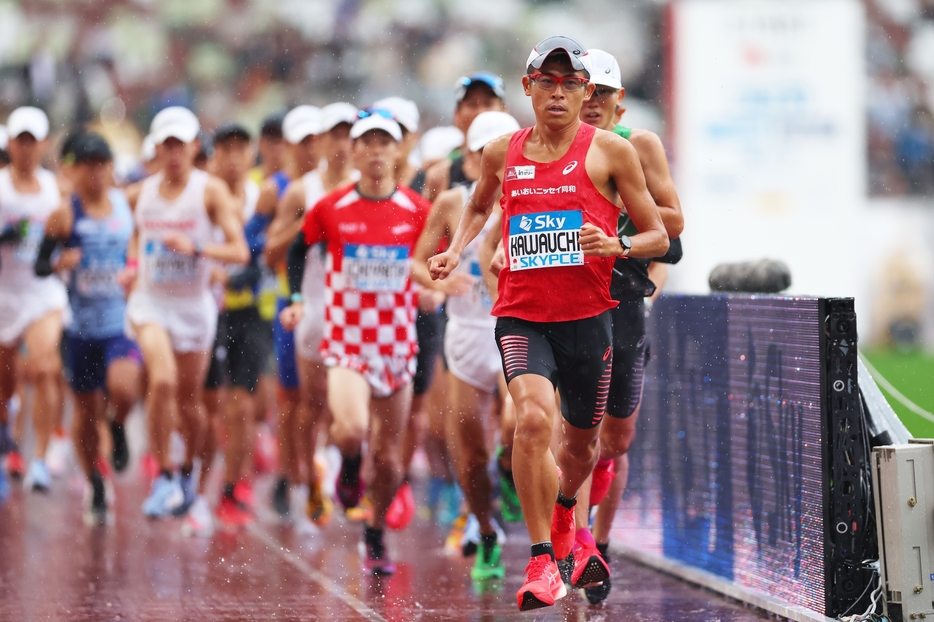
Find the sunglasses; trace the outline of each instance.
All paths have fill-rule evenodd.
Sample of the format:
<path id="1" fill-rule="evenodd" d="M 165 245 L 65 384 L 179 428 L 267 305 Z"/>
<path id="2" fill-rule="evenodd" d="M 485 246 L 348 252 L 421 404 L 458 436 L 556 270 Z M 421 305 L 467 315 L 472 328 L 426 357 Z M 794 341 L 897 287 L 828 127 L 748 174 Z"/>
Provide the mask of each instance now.
<path id="1" fill-rule="evenodd" d="M 359 111 L 357 115 L 359 119 L 364 119 L 371 116 L 379 116 L 388 119 L 392 120 L 396 120 L 393 114 L 387 110 L 374 108 L 370 108 L 368 109 L 364 109 Z"/>
<path id="2" fill-rule="evenodd" d="M 559 84 L 564 91 L 569 93 L 578 91 L 586 86 L 590 80 L 576 76 L 566 76 L 562 77 L 549 74 L 539 73 L 529 75 L 530 80 L 541 89 L 548 92 L 554 91 Z"/>

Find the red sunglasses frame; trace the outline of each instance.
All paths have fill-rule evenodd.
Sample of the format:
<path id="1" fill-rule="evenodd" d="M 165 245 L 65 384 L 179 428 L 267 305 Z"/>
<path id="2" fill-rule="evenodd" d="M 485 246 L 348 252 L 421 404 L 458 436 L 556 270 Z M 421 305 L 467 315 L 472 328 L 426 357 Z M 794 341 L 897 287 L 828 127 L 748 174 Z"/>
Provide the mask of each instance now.
<path id="1" fill-rule="evenodd" d="M 564 90 L 564 82 L 571 79 L 580 80 L 584 88 L 590 83 L 589 79 L 578 76 L 557 76 L 540 72 L 533 74 L 529 74 L 528 76 L 533 82 L 543 76 L 547 76 L 557 81 L 556 87 L 560 85 Z"/>

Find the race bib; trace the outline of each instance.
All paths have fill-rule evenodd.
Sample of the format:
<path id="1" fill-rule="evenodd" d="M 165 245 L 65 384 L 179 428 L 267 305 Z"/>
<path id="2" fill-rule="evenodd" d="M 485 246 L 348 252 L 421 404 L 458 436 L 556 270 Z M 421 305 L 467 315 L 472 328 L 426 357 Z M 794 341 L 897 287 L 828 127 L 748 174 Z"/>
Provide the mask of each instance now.
<path id="1" fill-rule="evenodd" d="M 579 231 L 583 224 L 582 211 L 563 211 L 527 214 L 510 217 L 508 242 L 509 246 L 510 270 L 515 271 L 539 268 L 549 268 L 580 265 L 584 265 L 584 256 L 579 244 Z"/>
<path id="2" fill-rule="evenodd" d="M 408 281 L 410 265 L 408 248 L 403 246 L 385 246 L 345 244 L 342 265 L 342 271 L 350 288 L 362 291 L 387 291 L 400 292 L 404 290 Z"/>
<path id="3" fill-rule="evenodd" d="M 78 294 L 84 297 L 104 298 L 109 297 L 121 297 L 124 293 L 117 280 L 117 274 L 122 266 L 115 264 L 98 264 L 80 268 L 75 271 L 75 285 Z"/>
<path id="4" fill-rule="evenodd" d="M 15 255 L 15 262 L 20 265 L 25 266 L 27 265 L 31 267 L 35 264 L 44 233 L 44 224 L 29 221 L 27 228 L 27 233 L 16 246 Z"/>
<path id="5" fill-rule="evenodd" d="M 147 263 L 147 270 L 153 283 L 193 282 L 198 278 L 198 261 L 196 257 L 173 252 L 166 248 L 159 240 L 148 240 L 144 249 L 144 259 Z"/>

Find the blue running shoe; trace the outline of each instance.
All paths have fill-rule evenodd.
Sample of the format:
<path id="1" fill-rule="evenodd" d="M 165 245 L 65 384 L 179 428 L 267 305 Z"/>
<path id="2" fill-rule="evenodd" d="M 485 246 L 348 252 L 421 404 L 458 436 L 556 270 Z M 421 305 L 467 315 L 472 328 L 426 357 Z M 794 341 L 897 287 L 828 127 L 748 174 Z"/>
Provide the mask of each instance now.
<path id="1" fill-rule="evenodd" d="M 161 475 L 153 481 L 149 497 L 143 502 L 142 509 L 145 516 L 152 518 L 160 518 L 168 516 L 184 502 L 184 494 L 178 480 L 174 477 L 169 477 Z"/>
<path id="2" fill-rule="evenodd" d="M 24 487 L 28 490 L 39 492 L 48 492 L 51 486 L 51 475 L 44 461 L 35 459 L 30 462 L 30 464 L 24 482 Z"/>
<path id="3" fill-rule="evenodd" d="M 197 497 L 196 484 L 194 473 L 187 475 L 180 475 L 179 482 L 183 495 L 183 502 L 176 508 L 172 511 L 172 515 L 178 517 L 186 515 L 191 507 L 194 503 Z"/>
<path id="4" fill-rule="evenodd" d="M 450 482 L 445 484 L 441 492 L 439 501 L 437 506 L 436 521 L 442 526 L 446 528 L 461 514 L 461 507 L 463 500 L 463 494 L 459 486 L 456 483 Z"/>
<path id="5" fill-rule="evenodd" d="M 0 468 L 0 504 L 3 504 L 8 497 L 10 493 L 10 488 L 5 470 L 6 469 Z"/>

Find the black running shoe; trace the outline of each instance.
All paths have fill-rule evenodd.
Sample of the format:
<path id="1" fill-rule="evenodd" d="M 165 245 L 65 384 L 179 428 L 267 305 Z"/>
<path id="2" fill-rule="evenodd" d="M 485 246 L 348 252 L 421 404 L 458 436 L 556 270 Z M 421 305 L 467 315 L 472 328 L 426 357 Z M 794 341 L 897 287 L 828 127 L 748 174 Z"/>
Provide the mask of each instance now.
<path id="1" fill-rule="evenodd" d="M 596 605 L 607 599 L 611 589 L 611 581 L 609 576 L 600 585 L 584 588 L 585 596 L 590 604 Z M 609 565 L 610 562 L 608 554 L 608 545 L 604 544 L 597 544 L 597 548 L 606 563 Z"/>
<path id="2" fill-rule="evenodd" d="M 121 424 L 114 420 L 110 422 L 110 428 L 112 436 L 113 447 L 112 454 L 112 463 L 115 471 L 119 473 L 123 472 L 129 464 L 130 455 L 126 436 L 125 427 Z"/>
<path id="3" fill-rule="evenodd" d="M 85 521 L 89 526 L 106 524 L 107 520 L 107 504 L 105 484 L 103 479 L 99 472 L 94 472 L 90 479 L 91 489 L 90 499 L 86 498 L 85 515 Z"/>
<path id="4" fill-rule="evenodd" d="M 571 583 L 571 576 L 573 572 L 575 563 L 573 550 L 565 559 L 556 561 L 562 580 L 565 584 L 570 585 Z"/>
<path id="5" fill-rule="evenodd" d="M 272 505 L 274 509 L 280 517 L 288 517 L 290 513 L 289 488 L 287 479 L 281 476 L 276 483 L 273 492 L 272 501 Z"/>

